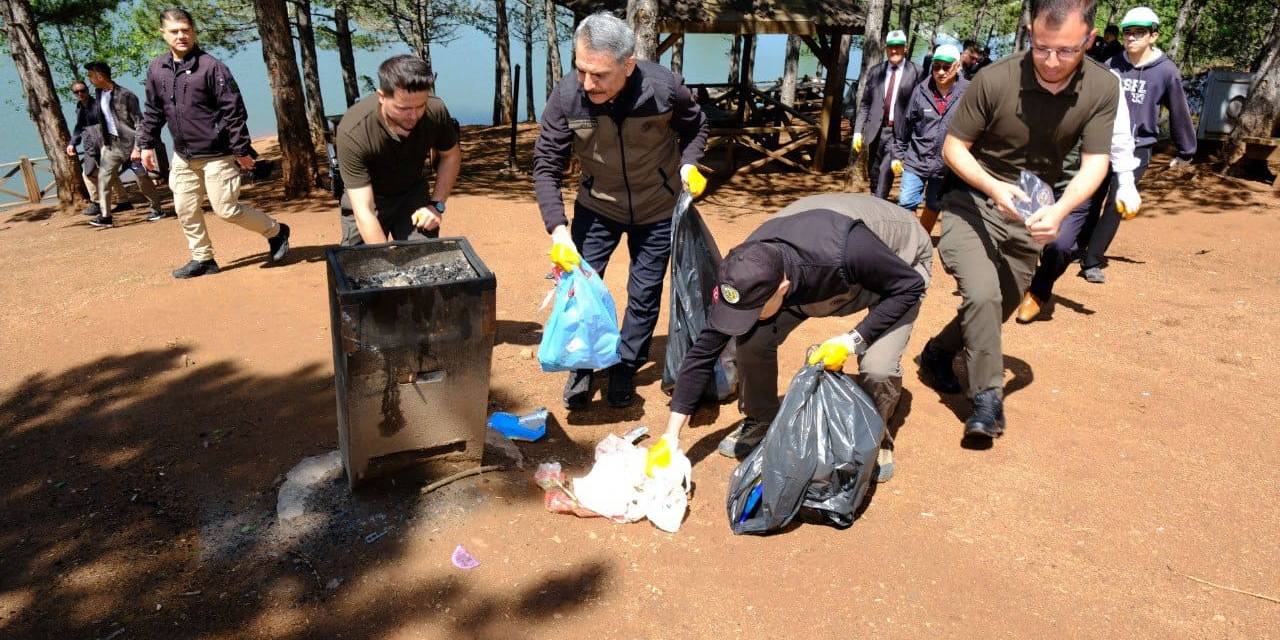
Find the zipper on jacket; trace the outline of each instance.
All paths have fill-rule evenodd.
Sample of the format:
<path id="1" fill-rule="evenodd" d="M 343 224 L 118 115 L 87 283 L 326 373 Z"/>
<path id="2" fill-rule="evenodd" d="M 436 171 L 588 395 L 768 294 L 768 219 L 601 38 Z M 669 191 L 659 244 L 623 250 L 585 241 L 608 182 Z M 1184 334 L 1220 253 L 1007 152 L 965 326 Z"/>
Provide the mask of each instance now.
<path id="1" fill-rule="evenodd" d="M 619 136 L 619 147 L 624 185 L 627 195 L 629 216 L 630 224 L 635 224 L 635 220 L 632 194 L 629 182 L 626 159 L 625 142 L 623 135 L 623 129 L 625 117 L 614 120 Z"/>

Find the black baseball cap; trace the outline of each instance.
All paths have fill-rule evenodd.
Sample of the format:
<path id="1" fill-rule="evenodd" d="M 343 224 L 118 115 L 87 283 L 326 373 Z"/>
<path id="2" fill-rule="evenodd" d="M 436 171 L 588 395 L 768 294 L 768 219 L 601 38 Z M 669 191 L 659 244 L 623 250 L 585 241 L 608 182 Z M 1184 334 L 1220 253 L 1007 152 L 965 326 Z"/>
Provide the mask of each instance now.
<path id="1" fill-rule="evenodd" d="M 747 333 L 758 321 L 761 309 L 777 290 L 784 277 L 784 265 L 781 252 L 761 241 L 751 241 L 732 249 L 719 266 L 716 289 L 712 293 L 712 304 L 708 318 L 710 326 L 717 331 L 733 337 Z"/>

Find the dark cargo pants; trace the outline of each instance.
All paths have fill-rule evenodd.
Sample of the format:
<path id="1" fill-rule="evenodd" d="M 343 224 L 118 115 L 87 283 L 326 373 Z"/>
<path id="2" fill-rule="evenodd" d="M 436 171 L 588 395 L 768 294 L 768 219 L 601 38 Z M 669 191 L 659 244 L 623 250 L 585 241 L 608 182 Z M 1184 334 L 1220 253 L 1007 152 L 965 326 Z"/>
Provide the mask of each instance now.
<path id="1" fill-rule="evenodd" d="M 957 315 L 935 338 L 935 346 L 953 352 L 963 349 L 968 371 L 968 392 L 970 396 L 987 389 L 1002 389 L 1004 376 L 1001 326 L 1013 313 L 1029 285 L 1040 255 L 1040 246 L 1036 244 L 1022 222 L 1009 219 L 984 195 L 963 187 L 947 192 L 943 199 L 942 230 L 938 246 L 940 256 L 949 273 L 956 278 L 962 299 Z"/>

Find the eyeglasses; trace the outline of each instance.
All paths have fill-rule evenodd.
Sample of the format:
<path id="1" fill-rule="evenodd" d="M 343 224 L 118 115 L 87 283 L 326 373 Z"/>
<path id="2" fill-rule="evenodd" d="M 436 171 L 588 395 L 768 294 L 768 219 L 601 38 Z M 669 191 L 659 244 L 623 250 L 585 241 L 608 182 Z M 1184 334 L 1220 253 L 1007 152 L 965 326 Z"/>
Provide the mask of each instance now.
<path id="1" fill-rule="evenodd" d="M 73 89 L 73 94 L 87 94 L 89 90 L 85 89 Z"/>
<path id="2" fill-rule="evenodd" d="M 1149 29 L 1143 28 L 1132 28 L 1123 30 L 1123 34 L 1126 39 L 1140 39 L 1148 36 L 1153 32 Z"/>
<path id="3" fill-rule="evenodd" d="M 1039 46 L 1033 44 L 1031 48 L 1033 53 L 1037 58 L 1044 59 L 1048 59 L 1050 55 L 1055 53 L 1060 60 L 1073 58 L 1079 55 L 1084 51 L 1083 46 L 1068 48 L 1054 48 Z M 1085 41 L 1089 41 L 1087 35 Z"/>

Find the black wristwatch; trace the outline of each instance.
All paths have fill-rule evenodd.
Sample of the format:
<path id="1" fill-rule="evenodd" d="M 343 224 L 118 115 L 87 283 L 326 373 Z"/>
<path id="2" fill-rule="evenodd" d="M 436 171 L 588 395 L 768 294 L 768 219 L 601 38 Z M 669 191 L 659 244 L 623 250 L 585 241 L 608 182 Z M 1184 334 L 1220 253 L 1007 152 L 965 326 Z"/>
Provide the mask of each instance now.
<path id="1" fill-rule="evenodd" d="M 446 207 L 444 201 L 437 201 L 433 200 L 429 201 L 428 205 L 436 211 L 440 215 L 444 215 Z"/>

